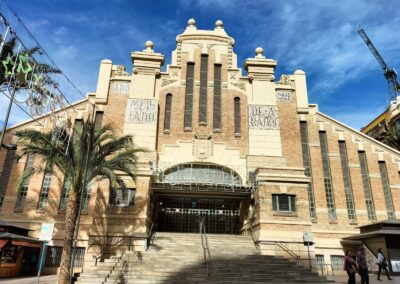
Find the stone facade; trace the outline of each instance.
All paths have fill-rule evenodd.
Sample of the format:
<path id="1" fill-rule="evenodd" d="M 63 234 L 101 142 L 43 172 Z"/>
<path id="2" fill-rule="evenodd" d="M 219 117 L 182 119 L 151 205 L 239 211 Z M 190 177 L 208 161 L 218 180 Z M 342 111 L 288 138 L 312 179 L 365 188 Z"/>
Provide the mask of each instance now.
<path id="1" fill-rule="evenodd" d="M 97 91 L 74 105 L 78 117 L 85 117 L 96 103 L 96 110 L 104 113 L 103 123 L 112 122 L 118 133 L 133 134 L 137 145 L 149 149 L 140 158 L 138 177 L 135 183 L 128 181 L 128 187 L 136 189 L 135 204 L 131 207 L 109 207 L 110 192 L 107 181 L 93 184 L 88 210 L 81 217 L 78 245 L 87 248 L 86 262 L 92 261 L 92 255 L 105 255 L 121 252 L 132 246 L 137 250 L 144 250 L 146 239 L 156 218 L 155 213 L 157 194 L 154 189 L 159 173 L 165 173 L 176 166 L 188 164 L 217 165 L 238 175 L 242 182 L 241 186 L 248 189 L 248 195 L 242 198 L 240 213 L 240 234 L 252 234 L 262 253 L 290 256 L 279 244 L 283 244 L 302 259 L 307 259 L 307 249 L 302 242 L 304 232 L 313 234 L 315 244 L 310 247 L 312 259 L 317 255 L 324 255 L 326 263 L 330 263 L 330 256 L 343 256 L 342 238 L 359 232 L 358 226 L 387 219 L 388 215 L 379 163 L 384 161 L 387 170 L 389 195 L 394 207 L 394 218 L 400 218 L 400 153 L 318 111 L 318 107 L 308 103 L 306 76 L 303 71 L 298 70 L 277 80 L 274 72 L 277 62 L 264 56 L 262 48 L 257 48 L 255 57 L 245 60 L 245 72 L 239 68 L 233 48 L 234 40 L 226 34 L 222 22 L 218 21 L 214 30 L 198 30 L 194 20 L 190 20 L 187 29 L 176 38 L 177 47 L 172 53 L 172 61 L 162 73 L 164 55 L 154 52 L 153 42 L 147 42 L 144 51 L 132 53 L 133 72 L 129 75 L 123 67 L 106 60 L 101 61 Z M 63 222 L 65 214 L 58 210 L 63 182 L 62 175 L 53 178 L 45 211 L 35 210 L 44 176 L 36 176 L 31 179 L 25 206 L 22 210 L 15 210 L 17 180 L 24 170 L 25 160 L 13 165 L 0 214 L 1 219 L 34 229 L 33 237 L 37 236 L 42 222 L 54 222 L 56 227 L 50 246 L 61 246 L 63 238 Z M 326 187 L 320 137 L 321 132 L 326 133 L 332 197 L 336 218 L 329 218 Z M 213 127 L 214 105 L 214 67 L 221 65 L 221 126 L 218 130 Z M 188 62 L 194 63 L 192 120 L 190 129 L 184 127 L 186 101 Z M 368 175 L 366 182 L 370 184 L 376 220 L 368 217 L 359 152 L 366 154 Z M 199 122 L 201 80 L 201 55 L 208 54 L 206 85 L 206 122 Z M 296 206 L 290 210 L 273 209 L 273 196 L 294 196 Z M 347 158 L 344 163 L 348 169 L 352 196 L 346 195 L 342 157 L 338 141 L 345 141 Z M 6 143 L 15 143 L 14 130 L 36 126 L 31 120 L 7 129 Z M 170 126 L 165 130 L 166 98 L 168 94 L 172 95 Z M 240 102 L 240 133 L 235 132 L 235 101 L 238 97 Z M 304 149 L 309 149 L 311 175 L 305 174 Z M 302 146 L 300 122 L 307 123 L 307 142 Z M 4 165 L 7 152 L 3 148 L 0 152 L 0 170 Z M 355 217 L 349 220 L 349 209 L 354 206 Z M 310 202 L 315 203 L 315 216 L 310 213 Z M 311 202 L 309 187 L 311 181 L 313 190 Z"/>

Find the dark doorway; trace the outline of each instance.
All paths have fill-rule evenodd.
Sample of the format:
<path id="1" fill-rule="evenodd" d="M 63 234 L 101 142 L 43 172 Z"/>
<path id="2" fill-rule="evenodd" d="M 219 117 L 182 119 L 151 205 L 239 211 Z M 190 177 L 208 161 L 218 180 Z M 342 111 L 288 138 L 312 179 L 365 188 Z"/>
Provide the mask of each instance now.
<path id="1" fill-rule="evenodd" d="M 40 249 L 38 248 L 28 247 L 24 247 L 23 250 L 22 260 L 21 271 L 21 275 L 24 276 L 35 275 L 37 271 L 38 261 L 39 263 Z"/>
<path id="2" fill-rule="evenodd" d="M 171 232 L 199 232 L 199 216 L 205 216 L 206 233 L 231 234 L 239 234 L 240 219 L 239 212 L 241 201 L 237 200 L 205 198 L 183 197 L 159 197 L 158 224 L 158 231 Z"/>

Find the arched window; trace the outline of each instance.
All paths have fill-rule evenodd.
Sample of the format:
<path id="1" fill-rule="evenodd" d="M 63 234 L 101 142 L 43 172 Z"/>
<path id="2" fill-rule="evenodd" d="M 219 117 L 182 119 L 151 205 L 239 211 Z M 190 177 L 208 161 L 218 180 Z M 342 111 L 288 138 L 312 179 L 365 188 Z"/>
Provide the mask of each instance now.
<path id="1" fill-rule="evenodd" d="M 228 168 L 222 167 L 218 165 L 210 164 L 183 164 L 169 169 L 164 172 L 161 182 L 165 183 L 178 184 L 189 184 L 193 183 L 200 184 L 211 184 L 225 186 L 242 186 L 242 180 L 238 174 L 234 171 Z"/>
<path id="2" fill-rule="evenodd" d="M 240 116 L 241 118 L 240 107 L 240 99 L 239 97 L 235 97 L 234 100 L 234 127 L 235 135 L 240 136 L 241 130 L 241 123 Z"/>
<path id="3" fill-rule="evenodd" d="M 166 98 L 165 107 L 164 125 L 164 131 L 170 131 L 171 112 L 172 104 L 172 94 L 167 94 Z"/>

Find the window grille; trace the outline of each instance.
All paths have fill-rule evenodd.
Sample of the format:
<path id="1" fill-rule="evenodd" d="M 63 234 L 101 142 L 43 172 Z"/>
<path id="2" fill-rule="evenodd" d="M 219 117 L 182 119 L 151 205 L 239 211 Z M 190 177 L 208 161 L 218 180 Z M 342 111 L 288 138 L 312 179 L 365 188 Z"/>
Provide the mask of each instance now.
<path id="1" fill-rule="evenodd" d="M 28 191 L 30 178 L 27 178 L 24 182 L 20 188 L 18 192 L 16 204 L 15 209 L 18 210 L 23 210 L 25 203 Z M 32 168 L 34 160 L 35 155 L 28 155 L 27 158 L 24 170 L 24 172 Z"/>
<path id="2" fill-rule="evenodd" d="M 2 206 L 4 198 L 8 184 L 10 176 L 11 176 L 12 167 L 16 151 L 15 149 L 7 149 L 7 152 L 0 179 L 0 207 Z"/>
<path id="3" fill-rule="evenodd" d="M 240 110 L 240 98 L 236 97 L 234 99 L 234 125 L 235 135 L 240 135 L 241 131 L 241 123 L 240 119 L 241 115 Z"/>
<path id="4" fill-rule="evenodd" d="M 330 258 L 331 262 L 331 266 L 334 271 L 343 271 L 344 263 L 344 256 L 340 255 L 331 255 Z"/>
<path id="5" fill-rule="evenodd" d="M 63 186 L 61 198 L 60 200 L 59 211 L 65 211 L 69 199 L 71 187 L 71 183 L 68 181 L 64 181 L 64 185 Z"/>
<path id="6" fill-rule="evenodd" d="M 376 220 L 375 210 L 374 208 L 373 197 L 370 183 L 368 167 L 367 162 L 366 155 L 364 151 L 358 151 L 360 163 L 361 171 L 361 172 L 366 203 L 368 218 L 369 220 L 374 221 Z"/>
<path id="7" fill-rule="evenodd" d="M 332 181 L 330 168 L 329 157 L 327 138 L 326 132 L 324 131 L 320 131 L 319 133 L 321 153 L 323 169 L 324 179 L 324 184 L 326 196 L 328 211 L 329 220 L 336 220 L 336 212 L 334 199 L 334 195 L 332 185 Z"/>
<path id="8" fill-rule="evenodd" d="M 347 154 L 346 143 L 345 141 L 339 141 L 339 151 L 340 155 L 341 165 L 343 176 L 344 188 L 345 192 L 348 215 L 349 220 L 355 220 L 356 216 L 354 204 L 353 193 L 352 189 L 350 172 L 349 167 Z"/>
<path id="9" fill-rule="evenodd" d="M 52 175 L 50 173 L 46 173 L 43 180 L 42 187 L 40 192 L 38 205 L 37 209 L 39 210 L 43 210 L 44 209 L 48 199 L 48 196 L 50 188 Z"/>
<path id="10" fill-rule="evenodd" d="M 220 64 L 215 64 L 214 67 L 214 91 L 213 112 L 213 129 L 216 130 L 221 130 L 221 94 L 222 90 L 221 81 L 221 69 L 222 65 Z"/>
<path id="11" fill-rule="evenodd" d="M 323 269 L 325 264 L 324 255 L 318 254 L 314 255 L 316 256 L 316 264 L 318 269 Z"/>
<path id="12" fill-rule="evenodd" d="M 61 262 L 62 252 L 63 247 L 57 246 L 48 246 L 46 252 L 45 267 L 59 267 Z M 85 248 L 83 247 L 77 247 L 75 248 L 74 261 L 74 267 L 83 267 L 85 252 Z"/>
<path id="13" fill-rule="evenodd" d="M 164 126 L 164 130 L 170 130 L 171 115 L 172 101 L 172 94 L 167 94 L 166 96 L 165 109 Z"/>
<path id="14" fill-rule="evenodd" d="M 186 83 L 185 98 L 185 103 L 184 124 L 184 128 L 187 129 L 191 129 L 192 125 L 192 120 L 193 102 L 193 98 L 194 78 L 194 66 L 195 66 L 193 62 L 188 62 L 187 65 Z"/>
<path id="15" fill-rule="evenodd" d="M 111 188 L 110 197 L 110 204 L 111 206 L 120 207 L 129 207 L 135 204 L 134 203 L 136 193 L 136 189 L 132 188 L 119 188 L 117 189 Z"/>
<path id="16" fill-rule="evenodd" d="M 296 210 L 296 197 L 293 195 L 282 195 L 274 194 L 273 193 L 272 198 L 273 211 L 284 212 L 295 212 Z"/>
<path id="17" fill-rule="evenodd" d="M 200 88 L 199 109 L 199 124 L 202 125 L 207 124 L 207 90 L 208 84 L 207 80 L 208 74 L 208 55 L 206 54 L 202 54 L 201 56 L 200 77 Z"/>
<path id="18" fill-rule="evenodd" d="M 388 219 L 395 219 L 394 212 L 393 204 L 390 186 L 389 185 L 389 181 L 387 172 L 386 163 L 383 161 L 379 161 L 379 166 L 381 177 L 383 190 L 385 202 L 387 210 Z"/>
<path id="19" fill-rule="evenodd" d="M 305 174 L 307 177 L 311 177 L 310 183 L 308 184 L 307 191 L 308 189 L 309 208 L 310 218 L 312 219 L 316 219 L 315 200 L 314 195 L 314 191 L 312 177 L 311 159 L 310 158 L 309 144 L 308 135 L 307 122 L 301 120 L 300 125 L 301 140 L 302 146 L 303 163 L 305 170 Z"/>
<path id="20" fill-rule="evenodd" d="M 88 209 L 90 199 L 91 195 L 92 188 L 92 184 L 90 183 L 84 190 L 83 195 L 81 211 L 86 212 Z"/>

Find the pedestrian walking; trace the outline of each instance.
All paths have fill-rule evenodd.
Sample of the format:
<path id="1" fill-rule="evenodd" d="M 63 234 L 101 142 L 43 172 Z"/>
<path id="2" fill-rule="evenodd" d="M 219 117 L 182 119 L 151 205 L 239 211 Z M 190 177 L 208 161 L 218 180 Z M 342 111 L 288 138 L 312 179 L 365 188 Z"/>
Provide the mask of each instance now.
<path id="1" fill-rule="evenodd" d="M 355 284 L 355 275 L 357 271 L 357 264 L 355 260 L 350 256 L 350 250 L 347 250 L 345 254 L 344 261 L 344 269 L 347 273 L 349 278 L 348 280 L 348 284 Z"/>
<path id="2" fill-rule="evenodd" d="M 377 280 L 382 281 L 380 278 L 381 272 L 383 269 L 384 271 L 385 269 L 388 280 L 392 280 L 392 278 L 390 278 L 388 269 L 387 268 L 387 264 L 386 259 L 383 253 L 381 248 L 379 248 L 378 251 L 377 260 L 377 264 L 379 268 Z"/>
<path id="3" fill-rule="evenodd" d="M 360 246 L 357 253 L 356 261 L 358 266 L 358 270 L 361 277 L 361 284 L 369 284 L 368 266 L 365 254 L 365 250 L 363 246 Z"/>

